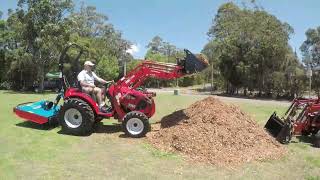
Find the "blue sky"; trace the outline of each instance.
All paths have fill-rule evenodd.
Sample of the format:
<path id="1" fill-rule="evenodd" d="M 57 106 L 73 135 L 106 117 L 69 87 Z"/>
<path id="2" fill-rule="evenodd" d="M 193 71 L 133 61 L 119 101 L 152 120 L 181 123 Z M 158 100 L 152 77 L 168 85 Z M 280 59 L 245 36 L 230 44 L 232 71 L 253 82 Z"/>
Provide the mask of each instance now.
<path id="1" fill-rule="evenodd" d="M 109 0 L 105 1 L 99 0 L 87 0 L 83 1 L 88 5 L 92 5 L 96 6 L 98 11 L 105 14 L 109 17 L 109 21 L 114 25 L 116 29 L 121 31 L 124 37 L 137 45 L 136 51 L 133 55 L 137 58 L 142 58 L 146 51 L 145 47 L 148 43 L 155 35 L 159 35 L 165 40 L 175 45 L 180 48 L 186 48 L 196 53 L 200 51 L 209 39 L 206 34 L 210 26 L 218 8 L 221 4 L 229 1 L 223 0 Z M 295 34 L 291 35 L 290 43 L 293 48 L 297 50 L 300 57 L 299 47 L 305 39 L 305 31 L 309 28 L 313 28 L 320 25 L 320 1 L 316 0 L 256 0 L 257 3 L 270 13 L 274 15 L 279 19 L 288 23 L 294 28 Z M 6 13 L 8 8 L 15 8 L 17 0 L 0 0 L 0 10 Z M 78 5 L 81 0 L 75 0 Z M 235 2 L 243 2 L 239 0 Z"/>

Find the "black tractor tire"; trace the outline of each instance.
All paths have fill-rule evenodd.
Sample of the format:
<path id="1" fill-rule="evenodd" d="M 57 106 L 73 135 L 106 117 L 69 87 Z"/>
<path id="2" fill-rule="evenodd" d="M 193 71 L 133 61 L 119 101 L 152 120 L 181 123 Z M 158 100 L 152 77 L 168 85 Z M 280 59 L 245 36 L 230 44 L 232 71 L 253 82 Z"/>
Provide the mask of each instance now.
<path id="1" fill-rule="evenodd" d="M 89 104 L 82 100 L 77 98 L 70 98 L 65 101 L 59 112 L 58 119 L 62 129 L 62 132 L 66 134 L 77 135 L 83 136 L 84 135 L 89 135 L 92 133 L 94 121 L 95 121 L 95 117 L 92 109 Z"/>
<path id="2" fill-rule="evenodd" d="M 133 138 L 139 138 L 145 136 L 146 133 L 150 131 L 151 128 L 148 117 L 143 113 L 138 111 L 132 111 L 128 113 L 127 113 L 124 118 L 122 124 L 123 129 L 126 135 Z"/>
<path id="3" fill-rule="evenodd" d="M 314 135 L 313 144 L 314 147 L 320 148 L 320 130 L 318 130 L 318 132 Z"/>

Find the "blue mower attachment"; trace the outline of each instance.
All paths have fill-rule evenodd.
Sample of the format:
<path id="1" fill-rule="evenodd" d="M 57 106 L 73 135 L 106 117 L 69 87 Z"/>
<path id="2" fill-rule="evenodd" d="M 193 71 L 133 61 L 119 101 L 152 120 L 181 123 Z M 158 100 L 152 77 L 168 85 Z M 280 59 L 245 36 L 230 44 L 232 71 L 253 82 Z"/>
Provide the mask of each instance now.
<path id="1" fill-rule="evenodd" d="M 55 118 L 58 113 L 60 109 L 60 106 L 55 104 L 51 101 L 41 100 L 42 101 L 32 102 L 20 104 L 13 109 L 13 112 L 18 116 L 28 121 L 31 121 L 38 124 L 46 124 L 46 123 L 50 125 L 52 124 L 56 124 L 56 118 Z"/>

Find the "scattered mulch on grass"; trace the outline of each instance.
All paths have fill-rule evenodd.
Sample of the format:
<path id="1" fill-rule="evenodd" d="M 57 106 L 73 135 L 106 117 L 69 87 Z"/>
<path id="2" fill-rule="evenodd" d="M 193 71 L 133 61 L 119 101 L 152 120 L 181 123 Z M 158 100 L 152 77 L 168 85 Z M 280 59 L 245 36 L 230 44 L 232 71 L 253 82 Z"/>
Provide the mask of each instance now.
<path id="1" fill-rule="evenodd" d="M 278 159 L 287 153 L 286 149 L 273 138 L 248 115 L 241 110 L 237 106 L 226 104 L 213 97 L 209 97 L 191 105 L 191 106 L 184 110 L 177 111 L 163 118 L 160 125 L 159 129 L 151 132 L 147 134 L 147 140 L 157 148 L 165 151 L 182 153 L 193 160 L 201 162 L 206 162 L 217 165 L 239 165 L 246 162 L 267 160 L 272 159 Z"/>

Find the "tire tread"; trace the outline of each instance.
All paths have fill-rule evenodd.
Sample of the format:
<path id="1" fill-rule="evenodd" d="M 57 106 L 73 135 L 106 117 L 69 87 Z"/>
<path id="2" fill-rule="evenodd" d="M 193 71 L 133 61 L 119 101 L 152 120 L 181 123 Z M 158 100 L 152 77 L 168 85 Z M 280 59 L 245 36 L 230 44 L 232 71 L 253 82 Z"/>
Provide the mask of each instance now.
<path id="1" fill-rule="evenodd" d="M 59 122 L 62 127 L 62 130 L 64 133 L 76 135 L 86 135 L 91 133 L 93 128 L 93 124 L 95 119 L 95 116 L 92 109 L 88 103 L 80 99 L 76 98 L 70 98 L 64 101 L 64 103 L 60 110 L 59 115 Z M 64 115 L 65 111 L 70 108 L 75 108 L 80 111 L 81 115 L 83 116 L 83 120 L 81 125 L 77 128 L 69 128 L 66 124 L 64 120 Z"/>
<path id="2" fill-rule="evenodd" d="M 130 137 L 137 138 L 139 138 L 145 136 L 146 133 L 150 131 L 151 128 L 148 117 L 144 114 L 142 112 L 136 111 L 132 111 L 128 113 L 124 116 L 123 123 L 122 122 L 123 129 L 126 135 Z M 136 135 L 130 134 L 126 127 L 126 124 L 130 118 L 137 118 L 141 120 L 142 120 L 143 123 L 145 128 L 144 129 L 140 134 Z"/>

